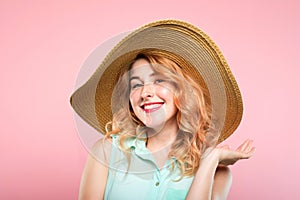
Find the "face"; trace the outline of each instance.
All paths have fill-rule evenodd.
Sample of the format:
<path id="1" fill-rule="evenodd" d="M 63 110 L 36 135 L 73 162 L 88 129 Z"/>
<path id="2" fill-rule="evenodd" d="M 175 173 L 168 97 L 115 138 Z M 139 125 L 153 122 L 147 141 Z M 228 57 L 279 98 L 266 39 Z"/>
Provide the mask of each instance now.
<path id="1" fill-rule="evenodd" d="M 130 74 L 130 102 L 132 107 L 135 114 L 146 126 L 157 130 L 169 126 L 177 125 L 176 117 L 177 109 L 174 103 L 174 92 L 175 88 L 173 84 L 164 76 L 154 71 L 152 67 L 147 60 L 143 59 L 138 59 L 133 65 Z"/>

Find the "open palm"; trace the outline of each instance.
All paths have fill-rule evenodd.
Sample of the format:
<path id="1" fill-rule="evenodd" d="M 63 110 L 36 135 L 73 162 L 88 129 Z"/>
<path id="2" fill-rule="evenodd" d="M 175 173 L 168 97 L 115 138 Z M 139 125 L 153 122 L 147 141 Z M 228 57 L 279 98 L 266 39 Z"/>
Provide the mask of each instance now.
<path id="1" fill-rule="evenodd" d="M 224 165 L 231 165 L 235 164 L 238 160 L 251 158 L 250 157 L 254 154 L 255 149 L 256 148 L 252 146 L 253 142 L 252 140 L 247 140 L 241 144 L 237 149 L 231 149 L 229 145 L 227 145 L 215 148 L 213 151 L 217 151 L 216 152 L 218 155 L 219 160 L 219 164 Z"/>

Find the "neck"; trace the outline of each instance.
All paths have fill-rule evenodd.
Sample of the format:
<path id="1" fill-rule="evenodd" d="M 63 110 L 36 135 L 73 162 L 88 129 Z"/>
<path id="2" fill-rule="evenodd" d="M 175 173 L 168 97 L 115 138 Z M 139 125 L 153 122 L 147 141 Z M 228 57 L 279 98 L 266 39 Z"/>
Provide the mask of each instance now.
<path id="1" fill-rule="evenodd" d="M 175 140 L 177 136 L 178 128 L 177 123 L 168 126 L 166 123 L 165 125 L 161 130 L 157 131 L 153 130 L 155 129 L 150 129 L 148 132 L 147 148 L 152 152 L 156 152 L 161 150 L 165 148 L 166 149 L 170 149 L 170 148 L 172 144 Z"/>

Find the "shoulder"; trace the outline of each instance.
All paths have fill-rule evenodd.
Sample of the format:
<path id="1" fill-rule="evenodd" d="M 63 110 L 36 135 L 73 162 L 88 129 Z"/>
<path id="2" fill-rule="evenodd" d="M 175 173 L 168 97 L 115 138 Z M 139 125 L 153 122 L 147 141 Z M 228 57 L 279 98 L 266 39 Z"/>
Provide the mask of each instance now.
<path id="1" fill-rule="evenodd" d="M 90 151 L 90 156 L 97 160 L 101 163 L 106 164 L 109 162 L 109 158 L 111 153 L 112 144 L 112 140 L 111 138 L 105 139 L 107 138 L 104 138 L 97 140 L 92 147 Z"/>
<path id="2" fill-rule="evenodd" d="M 104 195 L 107 180 L 108 172 L 108 165 L 110 153 L 111 143 L 109 140 L 104 139 L 100 139 L 93 145 L 87 159 L 85 167 L 83 171 L 82 177 L 81 179 L 79 195 L 79 199 L 102 199 Z"/>

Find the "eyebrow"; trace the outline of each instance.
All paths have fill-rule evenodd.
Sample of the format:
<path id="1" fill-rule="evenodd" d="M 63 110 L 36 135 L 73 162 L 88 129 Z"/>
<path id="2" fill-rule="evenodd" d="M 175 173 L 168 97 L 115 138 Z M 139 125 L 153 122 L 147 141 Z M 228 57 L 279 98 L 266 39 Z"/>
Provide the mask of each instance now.
<path id="1" fill-rule="evenodd" d="M 131 81 L 135 79 L 141 80 L 139 76 L 133 76 L 128 80 Z M 155 73 L 150 74 L 150 77 L 152 77 L 156 75 L 158 75 L 158 73 L 157 73 L 153 72 Z"/>

